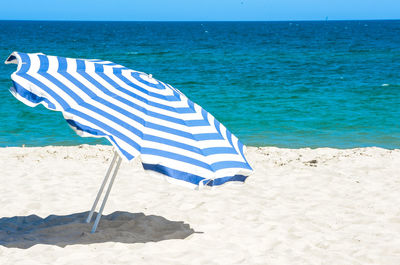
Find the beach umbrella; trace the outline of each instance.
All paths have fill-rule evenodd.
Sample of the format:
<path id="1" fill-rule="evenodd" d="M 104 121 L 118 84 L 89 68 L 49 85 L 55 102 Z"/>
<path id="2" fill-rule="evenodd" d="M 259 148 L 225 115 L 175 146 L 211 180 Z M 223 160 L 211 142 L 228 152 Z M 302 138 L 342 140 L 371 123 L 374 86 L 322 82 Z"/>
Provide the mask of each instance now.
<path id="1" fill-rule="evenodd" d="M 244 145 L 209 113 L 189 99 L 177 89 L 142 72 L 135 71 L 109 61 L 94 59 L 78 59 L 50 56 L 40 53 L 27 53 L 13 52 L 4 63 L 18 65 L 17 69 L 11 76 L 13 87 L 9 90 L 16 98 L 32 108 L 40 103 L 48 109 L 61 112 L 69 125 L 82 137 L 106 137 L 115 148 L 115 153 L 86 222 L 90 222 L 91 218 L 110 175 L 112 175 L 100 209 L 92 229 L 95 232 L 122 159 L 129 161 L 139 156 L 145 169 L 161 173 L 168 181 L 195 188 L 207 186 L 218 186 L 230 181 L 243 182 L 253 172 L 244 155 Z"/>

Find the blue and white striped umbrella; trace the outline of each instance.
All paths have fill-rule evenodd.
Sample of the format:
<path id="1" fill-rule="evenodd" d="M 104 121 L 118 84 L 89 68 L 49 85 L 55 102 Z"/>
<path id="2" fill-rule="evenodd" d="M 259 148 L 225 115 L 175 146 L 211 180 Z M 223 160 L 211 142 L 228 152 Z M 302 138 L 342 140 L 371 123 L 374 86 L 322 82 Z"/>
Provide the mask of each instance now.
<path id="1" fill-rule="evenodd" d="M 151 76 L 108 61 L 66 58 L 46 55 L 39 53 L 29 54 L 14 51 L 5 62 L 18 64 L 17 71 L 11 75 L 14 85 L 11 89 L 12 94 L 22 102 L 32 107 L 42 103 L 48 109 L 62 112 L 67 122 L 82 137 L 106 137 L 117 150 L 121 157 L 131 160 L 139 155 L 145 169 L 153 170 L 168 176 L 169 181 L 182 183 L 194 187 L 206 185 L 212 186 L 224 184 L 229 181 L 243 181 L 253 172 L 245 157 L 243 144 L 209 113 L 191 101 L 178 90 L 169 85 L 155 79 Z"/>

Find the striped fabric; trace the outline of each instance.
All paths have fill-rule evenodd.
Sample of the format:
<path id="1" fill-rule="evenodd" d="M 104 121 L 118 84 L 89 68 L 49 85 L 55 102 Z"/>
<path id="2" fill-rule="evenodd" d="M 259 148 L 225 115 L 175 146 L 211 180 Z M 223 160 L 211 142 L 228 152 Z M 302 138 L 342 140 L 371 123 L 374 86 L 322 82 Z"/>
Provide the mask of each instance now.
<path id="1" fill-rule="evenodd" d="M 62 112 L 67 122 L 82 137 L 106 137 L 117 150 L 121 157 L 131 160 L 139 155 L 145 169 L 156 171 L 168 177 L 169 181 L 188 185 L 192 187 L 221 185 L 229 181 L 243 181 L 253 172 L 243 153 L 244 145 L 211 115 L 199 106 L 191 101 L 178 90 L 169 85 L 159 81 L 144 73 L 131 70 L 125 67 L 108 61 L 66 58 L 46 55 L 40 53 L 30 54 L 15 52 L 6 60 L 6 64 L 18 64 L 17 71 L 11 75 L 14 85 L 10 90 L 17 99 L 32 107 L 42 103 L 48 109 Z"/>

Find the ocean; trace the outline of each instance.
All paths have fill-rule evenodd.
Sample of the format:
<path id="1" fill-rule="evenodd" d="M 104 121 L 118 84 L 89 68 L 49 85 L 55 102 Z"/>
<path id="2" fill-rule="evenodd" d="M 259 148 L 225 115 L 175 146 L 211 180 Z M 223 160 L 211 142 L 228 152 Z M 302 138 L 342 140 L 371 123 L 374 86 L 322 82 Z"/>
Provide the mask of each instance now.
<path id="1" fill-rule="evenodd" d="M 253 22 L 64 22 L 0 21 L 0 59 L 5 60 L 12 51 L 31 53 L 36 52 L 67 57 L 104 59 L 116 62 L 130 68 L 151 74 L 155 78 L 174 86 L 211 113 L 245 144 L 252 146 L 272 146 L 289 148 L 316 147 L 348 148 L 374 146 L 392 149 L 400 147 L 400 20 L 377 21 Z M 17 66 L 0 64 L 0 146 L 32 146 L 92 144 L 109 144 L 103 139 L 78 137 L 69 127 L 60 113 L 50 111 L 41 106 L 31 108 L 16 100 L 7 89 L 12 85 L 10 76 Z"/>

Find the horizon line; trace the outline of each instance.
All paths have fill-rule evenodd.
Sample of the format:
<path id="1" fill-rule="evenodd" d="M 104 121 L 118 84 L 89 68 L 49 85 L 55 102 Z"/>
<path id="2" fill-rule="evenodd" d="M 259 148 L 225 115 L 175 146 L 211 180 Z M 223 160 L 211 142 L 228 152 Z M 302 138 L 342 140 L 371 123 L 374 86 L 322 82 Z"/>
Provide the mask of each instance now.
<path id="1" fill-rule="evenodd" d="M 326 22 L 333 21 L 331 22 L 340 21 L 393 21 L 400 20 L 400 18 L 394 18 L 376 19 L 370 18 L 372 19 L 331 19 L 327 18 L 325 19 L 309 19 L 299 20 L 295 19 L 291 20 L 78 20 L 80 19 L 74 20 L 64 20 L 58 19 L 54 20 L 50 19 L 0 19 L 0 21 L 11 21 L 32 22 L 164 22 L 162 23 L 169 22 Z"/>

